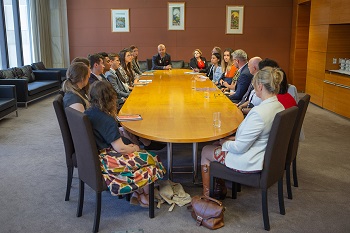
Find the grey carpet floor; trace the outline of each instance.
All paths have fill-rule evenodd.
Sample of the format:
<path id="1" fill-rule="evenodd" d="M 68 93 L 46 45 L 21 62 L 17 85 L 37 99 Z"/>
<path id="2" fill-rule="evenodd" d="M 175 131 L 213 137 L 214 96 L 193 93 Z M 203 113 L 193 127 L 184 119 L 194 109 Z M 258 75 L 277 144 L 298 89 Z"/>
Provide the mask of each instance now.
<path id="1" fill-rule="evenodd" d="M 13 114 L 0 121 L 0 232 L 91 232 L 94 214 L 94 192 L 86 186 L 84 210 L 82 217 L 76 218 L 76 210 L 78 195 L 78 185 L 77 170 L 75 170 L 70 201 L 64 202 L 66 179 L 66 169 L 63 144 L 59 128 L 52 105 L 54 95 L 30 104 L 28 108 L 20 108 L 18 119 Z M 350 121 L 311 104 L 308 110 L 304 124 L 306 140 L 300 143 L 298 162 L 299 188 L 292 188 L 294 200 L 285 199 L 286 216 L 279 215 L 276 185 L 269 189 L 269 208 L 271 232 L 350 232 L 350 161 Z M 186 208 L 176 206 L 172 212 L 168 211 L 169 206 L 165 204 L 155 211 L 155 219 L 149 219 L 147 209 L 131 205 L 123 199 L 119 199 L 104 191 L 102 198 L 102 210 L 100 226 L 100 232 L 175 232 L 211 232 L 203 227 L 197 227 Z M 214 232 L 264 232 L 261 210 L 261 196 L 258 190 L 243 186 L 236 200 L 226 198 L 223 203 L 227 208 L 225 215 L 225 226 Z M 191 146 L 184 144 L 174 145 L 174 163 L 181 165 L 191 164 Z M 201 187 L 192 184 L 191 174 L 174 174 L 174 181 L 182 183 L 186 192 L 193 196 L 201 193 Z M 166 166 L 166 148 L 158 152 Z"/>

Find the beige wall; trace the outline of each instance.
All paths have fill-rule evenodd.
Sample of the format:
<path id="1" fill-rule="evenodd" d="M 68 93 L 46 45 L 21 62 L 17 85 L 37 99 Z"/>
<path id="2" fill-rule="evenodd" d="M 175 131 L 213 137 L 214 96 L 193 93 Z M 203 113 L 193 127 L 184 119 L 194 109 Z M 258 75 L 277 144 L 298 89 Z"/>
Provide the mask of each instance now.
<path id="1" fill-rule="evenodd" d="M 210 0 L 201 0 L 181 1 L 186 2 L 185 25 L 185 31 L 167 31 L 167 1 L 161 0 L 98 0 L 67 0 L 70 53 L 70 59 L 79 56 L 85 56 L 89 54 L 102 51 L 111 52 L 116 52 L 133 44 L 138 45 L 140 61 L 150 58 L 157 52 L 156 48 L 159 43 L 165 43 L 168 53 L 172 55 L 172 59 L 189 61 L 195 48 L 200 48 L 206 58 L 210 58 L 210 52 L 213 46 L 217 45 L 222 48 L 229 47 L 236 49 L 241 48 L 245 50 L 250 57 L 256 56 L 267 57 L 277 60 L 288 73 L 292 14 L 292 0 L 266 0 L 262 1 L 250 0 L 239 1 L 225 0 L 216 1 Z M 243 35 L 225 35 L 226 5 L 244 5 L 244 24 Z M 131 29 L 129 33 L 111 33 L 111 9 L 130 9 L 130 23 Z"/>

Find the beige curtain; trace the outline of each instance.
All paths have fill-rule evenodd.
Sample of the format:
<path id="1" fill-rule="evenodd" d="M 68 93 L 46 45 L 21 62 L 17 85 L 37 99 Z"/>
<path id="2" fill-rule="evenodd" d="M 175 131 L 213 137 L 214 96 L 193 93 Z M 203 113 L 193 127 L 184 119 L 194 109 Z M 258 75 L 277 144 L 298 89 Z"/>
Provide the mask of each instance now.
<path id="1" fill-rule="evenodd" d="M 51 43 L 50 20 L 50 1 L 44 0 L 31 0 L 32 24 L 33 37 L 34 57 L 36 61 L 42 61 L 46 67 L 52 67 L 52 54 Z"/>

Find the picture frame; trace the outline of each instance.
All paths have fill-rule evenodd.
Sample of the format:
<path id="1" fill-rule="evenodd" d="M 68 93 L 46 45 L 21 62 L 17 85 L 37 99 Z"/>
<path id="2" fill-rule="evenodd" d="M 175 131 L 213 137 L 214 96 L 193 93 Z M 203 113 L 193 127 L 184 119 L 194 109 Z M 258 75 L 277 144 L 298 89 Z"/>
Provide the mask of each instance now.
<path id="1" fill-rule="evenodd" d="M 244 12 L 244 6 L 226 6 L 226 34 L 243 34 Z"/>
<path id="2" fill-rule="evenodd" d="M 112 32 L 130 32 L 129 10 L 130 9 L 112 9 L 111 12 L 111 18 Z"/>
<path id="3" fill-rule="evenodd" d="M 185 30 L 185 2 L 168 2 L 168 30 Z"/>

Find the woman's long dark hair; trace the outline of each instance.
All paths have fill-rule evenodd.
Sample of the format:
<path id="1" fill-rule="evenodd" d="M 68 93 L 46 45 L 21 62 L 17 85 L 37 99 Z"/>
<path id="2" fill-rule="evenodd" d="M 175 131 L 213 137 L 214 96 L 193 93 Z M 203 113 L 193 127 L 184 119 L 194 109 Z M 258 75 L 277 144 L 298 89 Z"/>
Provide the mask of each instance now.
<path id="1" fill-rule="evenodd" d="M 90 99 L 91 107 L 96 107 L 107 114 L 113 117 L 114 118 L 116 118 L 117 114 L 117 94 L 114 89 L 112 85 L 107 81 L 103 80 L 104 81 L 98 81 L 94 82 L 91 86 L 90 93 Z"/>
<path id="2" fill-rule="evenodd" d="M 124 49 L 119 52 L 119 57 L 121 64 L 121 65 L 124 69 L 126 73 L 129 78 L 129 83 L 128 83 L 131 87 L 134 82 L 134 74 L 132 68 L 132 64 L 131 62 L 127 64 L 126 65 L 125 57 L 127 52 L 131 53 L 130 49 Z"/>

